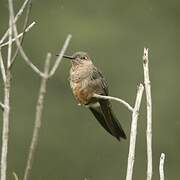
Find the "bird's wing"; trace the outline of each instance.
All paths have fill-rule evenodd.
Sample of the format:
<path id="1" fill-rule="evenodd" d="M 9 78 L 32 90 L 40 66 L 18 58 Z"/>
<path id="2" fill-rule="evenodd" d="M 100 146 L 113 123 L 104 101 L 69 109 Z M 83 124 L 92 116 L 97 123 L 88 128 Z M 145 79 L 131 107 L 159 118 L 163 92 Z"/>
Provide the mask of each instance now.
<path id="1" fill-rule="evenodd" d="M 111 105 L 109 101 L 110 100 L 99 99 L 98 102 L 99 100 L 100 107 L 93 107 L 89 108 L 96 118 L 100 123 L 108 132 L 114 136 L 119 140 L 120 140 L 120 137 L 124 138 L 125 140 L 126 136 L 121 126 L 121 125 L 114 115 L 111 109 Z M 93 72 L 91 76 L 91 79 L 93 83 L 97 90 L 96 92 L 99 94 L 104 95 L 108 95 L 108 87 L 107 82 L 100 71 L 95 67 L 94 66 Z"/>
<path id="2" fill-rule="evenodd" d="M 96 85 L 97 83 L 102 92 L 101 94 L 104 95 L 108 95 L 109 91 L 108 93 L 108 85 L 106 80 L 102 74 L 100 70 L 99 70 L 95 67 L 93 67 L 93 70 L 91 76 L 91 80 L 96 82 Z"/>

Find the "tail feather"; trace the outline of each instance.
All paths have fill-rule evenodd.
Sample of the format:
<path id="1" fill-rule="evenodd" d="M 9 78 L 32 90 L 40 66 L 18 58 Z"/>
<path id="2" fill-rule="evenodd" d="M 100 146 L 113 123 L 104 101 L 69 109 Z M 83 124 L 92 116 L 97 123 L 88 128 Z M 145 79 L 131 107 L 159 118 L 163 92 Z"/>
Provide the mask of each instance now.
<path id="1" fill-rule="evenodd" d="M 116 117 L 114 115 L 110 106 L 110 104 L 108 100 L 99 100 L 99 101 L 101 108 L 102 111 L 104 115 L 104 117 L 106 124 L 110 130 L 112 135 L 118 139 L 119 141 L 121 137 L 122 138 L 126 139 L 126 135 L 120 123 Z"/>
<path id="2" fill-rule="evenodd" d="M 126 139 L 126 135 L 122 128 L 121 124 L 120 123 L 116 118 L 113 113 L 111 107 L 109 103 L 109 101 L 105 100 L 99 100 L 100 106 L 98 107 L 89 107 L 90 110 L 99 122 L 103 128 L 113 136 L 117 138 L 120 142 L 120 139 L 121 137 L 125 139 Z"/>
<path id="3" fill-rule="evenodd" d="M 104 129 L 112 135 L 113 135 L 111 131 L 107 125 L 105 120 L 104 117 L 104 116 L 101 111 L 100 106 L 95 108 L 93 107 L 89 107 L 90 110 L 101 125 Z"/>

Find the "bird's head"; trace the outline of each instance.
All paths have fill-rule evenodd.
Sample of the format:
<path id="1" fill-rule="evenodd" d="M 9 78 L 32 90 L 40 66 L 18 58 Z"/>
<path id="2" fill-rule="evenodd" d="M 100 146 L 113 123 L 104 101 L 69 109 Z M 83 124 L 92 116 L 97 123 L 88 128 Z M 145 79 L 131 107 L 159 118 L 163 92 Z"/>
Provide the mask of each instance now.
<path id="1" fill-rule="evenodd" d="M 91 62 L 91 60 L 89 56 L 86 52 L 78 52 L 74 53 L 72 56 L 64 55 L 63 56 L 63 57 L 71 60 L 73 65 L 77 65 L 86 63 Z"/>

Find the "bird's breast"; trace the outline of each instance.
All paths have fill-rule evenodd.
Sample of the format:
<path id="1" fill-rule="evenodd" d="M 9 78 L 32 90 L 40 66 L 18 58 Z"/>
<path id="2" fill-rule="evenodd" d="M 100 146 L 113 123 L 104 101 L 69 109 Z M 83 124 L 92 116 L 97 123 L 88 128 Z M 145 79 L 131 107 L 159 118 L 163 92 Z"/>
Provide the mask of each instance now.
<path id="1" fill-rule="evenodd" d="M 88 84 L 89 84 L 89 80 L 87 79 L 83 79 L 83 80 L 76 82 L 70 81 L 70 84 L 73 91 L 73 93 L 80 104 L 81 104 L 85 105 L 90 103 L 92 99 L 93 93 L 89 87 Z"/>
<path id="2" fill-rule="evenodd" d="M 70 85 L 77 100 L 80 104 L 86 105 L 90 103 L 94 102 L 93 94 L 95 93 L 95 86 L 94 82 L 91 78 L 92 70 L 93 66 L 78 66 L 80 67 L 72 68 L 71 67 L 70 74 Z"/>

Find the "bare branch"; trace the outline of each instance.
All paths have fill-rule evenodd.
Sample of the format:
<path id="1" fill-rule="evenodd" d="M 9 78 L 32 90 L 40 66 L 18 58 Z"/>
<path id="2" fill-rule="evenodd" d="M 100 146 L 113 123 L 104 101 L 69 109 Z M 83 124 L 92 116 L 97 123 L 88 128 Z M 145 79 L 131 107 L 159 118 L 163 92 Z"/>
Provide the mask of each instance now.
<path id="1" fill-rule="evenodd" d="M 2 77 L 4 84 L 6 80 L 6 74 L 3 60 L 1 51 L 1 47 L 0 49 L 0 65 Z"/>
<path id="2" fill-rule="evenodd" d="M 15 180 L 19 180 L 19 179 L 16 173 L 14 172 L 13 171 L 13 176 Z"/>
<path id="3" fill-rule="evenodd" d="M 35 122 L 34 127 L 33 134 L 30 147 L 29 149 L 29 153 L 27 162 L 25 171 L 23 180 L 28 180 L 32 166 L 33 161 L 34 157 L 35 151 L 37 147 L 39 136 L 39 132 L 41 127 L 42 119 L 42 114 L 44 103 L 44 99 L 46 92 L 46 88 L 49 71 L 50 66 L 50 62 L 51 54 L 49 53 L 48 52 L 44 68 L 44 75 L 41 80 L 41 82 L 38 99 L 37 102 L 36 109 Z"/>
<path id="4" fill-rule="evenodd" d="M 37 73 L 39 76 L 43 77 L 44 75 L 31 61 L 25 53 L 22 47 L 18 38 L 17 37 L 17 33 L 18 35 L 16 27 L 14 26 L 13 30 L 14 30 L 16 45 L 18 46 L 20 53 L 22 57 L 25 61 L 27 65 L 31 67 L 33 71 Z"/>
<path id="5" fill-rule="evenodd" d="M 12 27 L 13 19 L 11 17 L 11 13 L 9 16 L 9 34 L 8 32 L 9 36 L 8 50 L 7 63 L 7 67 L 9 67 L 11 62 L 12 50 Z M 10 10 L 9 11 L 10 13 Z"/>
<path id="6" fill-rule="evenodd" d="M 44 75 L 31 61 L 26 54 L 22 47 L 18 38 L 17 39 L 17 35 L 18 35 L 16 26 L 14 23 L 13 28 L 15 36 L 16 45 L 18 46 L 20 53 L 22 57 L 25 61 L 27 65 L 31 67 L 33 71 L 37 73 L 39 76 L 43 77 Z"/>
<path id="7" fill-rule="evenodd" d="M 19 18 L 23 12 L 29 0 L 25 0 L 23 4 L 16 15 L 14 19 L 13 23 L 16 23 Z M 7 30 L 1 39 L 0 42 L 0 46 L 2 44 L 7 37 L 9 32 L 10 27 L 9 26 Z"/>
<path id="8" fill-rule="evenodd" d="M 9 122 L 10 106 L 10 74 L 9 70 L 7 70 L 6 81 L 5 80 L 4 95 L 4 104 L 3 119 L 3 123 L 2 138 L 2 142 L 1 159 L 1 180 L 6 180 L 7 161 L 8 146 L 9 132 Z"/>
<path id="9" fill-rule="evenodd" d="M 138 88 L 135 104 L 132 115 L 132 122 L 131 126 L 130 141 L 129 149 L 128 160 L 127 171 L 126 176 L 126 180 L 132 180 L 133 170 L 135 155 L 136 135 L 137 137 L 137 124 L 139 112 L 141 101 L 144 89 L 143 85 L 141 83 Z"/>
<path id="10" fill-rule="evenodd" d="M 143 62 L 144 74 L 144 80 L 146 96 L 147 108 L 147 128 L 146 132 L 147 148 L 147 180 L 151 180 L 152 178 L 153 171 L 152 164 L 152 103 L 151 92 L 151 88 L 149 76 L 149 68 L 148 49 L 146 48 L 144 48 Z"/>
<path id="11" fill-rule="evenodd" d="M 29 21 L 30 13 L 32 5 L 32 0 L 29 0 L 27 9 L 25 17 L 25 19 L 23 27 L 23 31 L 22 36 L 20 40 L 20 41 L 21 47 L 26 33 L 25 31 L 27 27 L 27 25 Z M 18 46 L 11 60 L 11 63 L 9 67 L 10 69 L 14 63 L 15 60 L 17 56 L 19 51 L 19 47 Z"/>
<path id="12" fill-rule="evenodd" d="M 1 180 L 6 180 L 7 170 L 7 159 L 8 149 L 9 131 L 9 124 L 10 106 L 10 91 L 11 79 L 11 75 L 9 69 L 7 68 L 6 76 L 6 78 L 4 84 L 4 103 L 3 120 L 2 137 L 2 141 L 1 158 Z M 10 63 L 12 50 L 12 22 L 13 22 L 11 5 L 12 1 L 13 0 L 10 0 L 8 1 L 9 5 L 9 32 L 8 30 L 9 38 L 8 53 L 7 62 L 7 66 L 8 67 Z"/>
<path id="13" fill-rule="evenodd" d="M 164 168 L 165 154 L 163 153 L 161 153 L 160 159 L 159 168 L 160 180 L 164 180 L 165 179 L 164 176 Z"/>
<path id="14" fill-rule="evenodd" d="M 34 20 L 25 30 L 25 33 L 27 33 L 36 23 Z M 8 45 L 9 43 L 9 41 L 6 42 L 0 45 L 0 48 Z M 19 34 L 18 34 L 17 38 L 19 38 L 23 36 L 24 32 L 23 32 Z M 15 38 L 13 38 L 12 41 L 13 42 L 17 39 Z"/>
<path id="15" fill-rule="evenodd" d="M 130 106 L 132 105 L 130 105 L 125 101 L 119 98 L 110 96 L 106 96 L 95 94 L 94 93 L 93 97 L 101 99 L 104 99 L 117 101 L 124 105 L 127 109 L 128 107 L 128 111 L 129 109 L 132 113 L 133 112 L 133 108 Z"/>
<path id="16" fill-rule="evenodd" d="M 0 102 L 0 107 L 4 112 L 5 105 L 4 104 Z"/>
<path id="17" fill-rule="evenodd" d="M 18 46 L 20 53 L 22 57 L 25 61 L 27 65 L 31 67 L 33 71 L 37 73 L 37 74 L 42 77 L 45 75 L 33 64 L 25 53 L 17 36 L 18 36 L 17 27 L 16 28 L 16 23 L 13 23 L 13 30 L 15 38 L 16 45 Z M 12 0 L 10 0 L 11 4 L 10 3 L 11 8 L 10 8 L 12 12 L 11 15 L 11 19 L 14 19 L 14 12 Z"/>
<path id="18" fill-rule="evenodd" d="M 73 36 L 69 34 L 67 37 L 65 42 L 62 48 L 56 61 L 54 64 L 54 65 L 51 70 L 49 74 L 49 77 L 53 76 L 57 69 L 59 65 L 66 50 L 72 37 Z"/>

